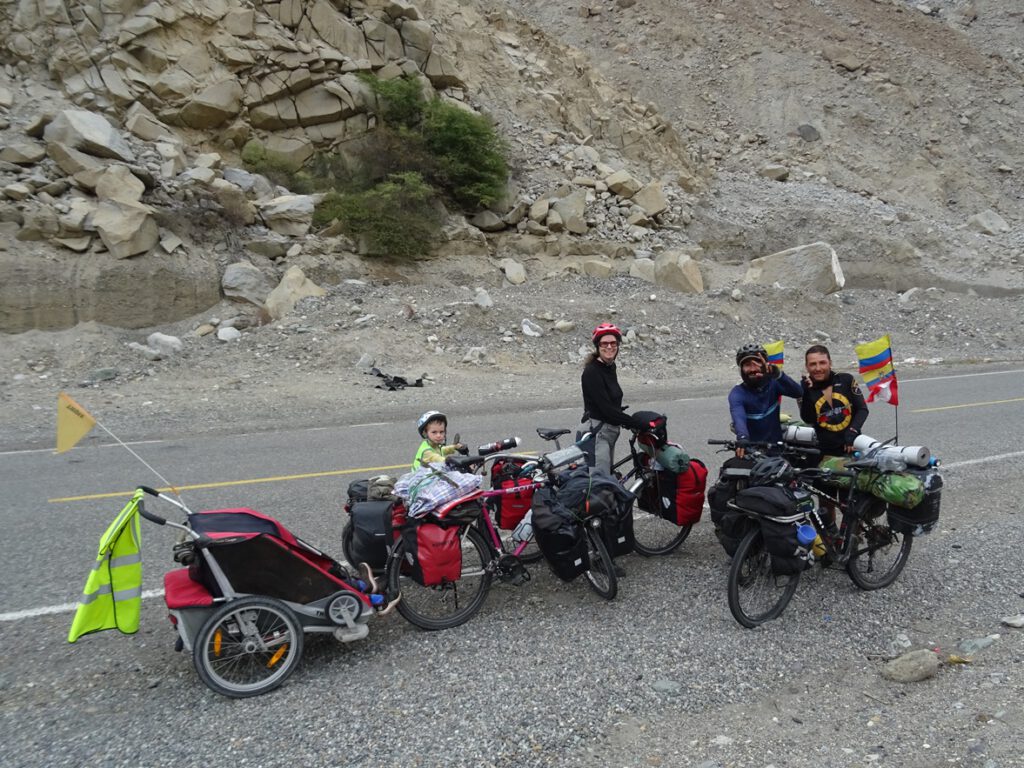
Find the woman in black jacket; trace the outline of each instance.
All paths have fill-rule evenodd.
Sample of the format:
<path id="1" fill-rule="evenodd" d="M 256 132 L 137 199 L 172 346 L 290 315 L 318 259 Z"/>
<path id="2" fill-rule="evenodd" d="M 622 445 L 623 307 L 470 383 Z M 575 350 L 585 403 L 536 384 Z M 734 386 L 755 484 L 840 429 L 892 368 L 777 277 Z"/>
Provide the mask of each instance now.
<path id="1" fill-rule="evenodd" d="M 614 447 L 620 431 L 620 426 L 633 427 L 644 427 L 644 423 L 625 413 L 622 406 L 623 393 L 618 383 L 615 363 L 623 335 L 617 326 L 603 322 L 594 329 L 592 336 L 595 351 L 587 358 L 581 378 L 581 383 L 584 405 L 584 420 L 589 419 L 591 430 L 598 429 L 595 442 L 595 467 L 610 474 L 614 458 Z"/>

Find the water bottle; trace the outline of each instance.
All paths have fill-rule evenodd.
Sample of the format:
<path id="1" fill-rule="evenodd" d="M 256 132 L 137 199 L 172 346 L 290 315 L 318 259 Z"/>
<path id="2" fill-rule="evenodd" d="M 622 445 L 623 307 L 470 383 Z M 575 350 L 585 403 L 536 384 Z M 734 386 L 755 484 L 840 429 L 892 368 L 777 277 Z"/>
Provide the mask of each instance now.
<path id="1" fill-rule="evenodd" d="M 506 439 L 482 445 L 478 447 L 477 451 L 480 456 L 512 449 L 520 445 L 522 440 L 518 437 L 505 438 Z"/>
<path id="2" fill-rule="evenodd" d="M 532 509 L 530 509 L 514 529 L 512 533 L 512 541 L 517 544 L 528 540 L 533 536 L 532 519 Z"/>

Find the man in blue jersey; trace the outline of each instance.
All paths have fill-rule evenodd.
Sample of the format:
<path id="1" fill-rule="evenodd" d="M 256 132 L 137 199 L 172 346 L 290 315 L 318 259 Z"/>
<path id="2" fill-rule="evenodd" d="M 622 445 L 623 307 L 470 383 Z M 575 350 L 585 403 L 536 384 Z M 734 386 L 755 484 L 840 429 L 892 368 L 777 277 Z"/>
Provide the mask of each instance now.
<path id="1" fill-rule="evenodd" d="M 782 394 L 799 400 L 802 394 L 802 386 L 784 373 L 776 366 L 768 363 L 766 350 L 760 344 L 745 344 L 736 352 L 736 362 L 740 369 L 742 382 L 731 389 L 728 399 L 734 432 L 738 439 L 759 442 L 780 442 L 782 438 L 779 402 Z M 745 455 L 745 448 L 737 448 L 736 455 L 741 458 Z"/>

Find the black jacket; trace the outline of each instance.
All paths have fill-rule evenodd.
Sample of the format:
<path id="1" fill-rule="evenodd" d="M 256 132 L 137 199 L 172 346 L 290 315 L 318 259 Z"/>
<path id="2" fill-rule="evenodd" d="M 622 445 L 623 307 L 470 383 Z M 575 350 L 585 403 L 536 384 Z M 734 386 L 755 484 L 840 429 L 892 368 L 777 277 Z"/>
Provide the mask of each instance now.
<path id="1" fill-rule="evenodd" d="M 585 365 L 581 378 L 581 383 L 585 412 L 591 418 L 608 424 L 633 428 L 644 427 L 645 423 L 639 421 L 623 411 L 622 404 L 623 393 L 618 383 L 615 364 L 608 365 L 594 360 Z"/>
<path id="2" fill-rule="evenodd" d="M 808 387 L 804 384 L 801 406 L 801 419 L 815 427 L 820 449 L 824 455 L 842 455 L 845 451 L 845 446 L 851 444 L 859 434 L 868 415 L 868 409 L 857 381 L 850 373 L 833 373 L 828 381 Z M 832 386 L 831 403 L 825 396 L 823 391 Z"/>

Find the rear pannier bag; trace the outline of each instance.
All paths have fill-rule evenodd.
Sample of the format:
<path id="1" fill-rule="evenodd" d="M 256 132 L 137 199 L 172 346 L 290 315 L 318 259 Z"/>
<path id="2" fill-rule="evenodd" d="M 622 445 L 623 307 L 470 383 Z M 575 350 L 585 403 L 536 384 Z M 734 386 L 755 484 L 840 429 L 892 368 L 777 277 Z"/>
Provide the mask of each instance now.
<path id="1" fill-rule="evenodd" d="M 498 527 L 507 530 L 514 529 L 530 509 L 532 504 L 533 491 L 529 489 L 492 497 L 488 501 Z M 533 481 L 529 478 L 518 477 L 519 471 L 526 461 L 519 459 L 498 459 L 493 463 L 490 476 L 492 489 L 510 490 L 522 486 L 531 486 Z"/>
<path id="2" fill-rule="evenodd" d="M 657 472 L 643 487 L 638 505 L 642 509 L 679 525 L 692 525 L 698 522 L 703 511 L 707 474 L 707 467 L 699 459 L 691 459 L 688 468 L 682 473 L 675 473 L 663 470 Z"/>
<path id="3" fill-rule="evenodd" d="M 627 509 L 625 513 L 616 518 L 610 516 L 603 518 L 600 530 L 602 538 L 611 557 L 616 557 L 628 554 L 634 550 L 635 546 L 633 518 L 631 509 Z"/>
<path id="4" fill-rule="evenodd" d="M 920 479 L 923 489 L 923 497 L 917 505 L 908 509 L 900 508 L 892 504 L 888 505 L 887 510 L 889 525 L 896 532 L 913 535 L 927 533 L 933 530 L 939 519 L 941 496 L 943 481 L 938 472 L 933 469 L 921 471 L 907 471 Z"/>
<path id="5" fill-rule="evenodd" d="M 352 504 L 350 512 L 352 520 L 353 532 L 350 553 L 354 560 L 353 566 L 366 561 L 374 571 L 384 570 L 393 538 L 393 529 L 394 501 L 357 501 Z"/>
<path id="6" fill-rule="evenodd" d="M 461 574 L 462 557 L 459 525 L 445 525 L 429 520 L 406 525 L 402 530 L 404 548 L 404 571 L 415 581 L 424 586 L 433 586 L 457 581 Z"/>
<path id="7" fill-rule="evenodd" d="M 925 486 L 923 480 L 923 473 L 915 472 L 878 472 L 870 470 L 858 473 L 856 480 L 857 489 L 868 492 L 892 505 L 908 510 L 916 507 L 923 501 L 925 493 Z"/>
<path id="8" fill-rule="evenodd" d="M 589 569 L 589 564 L 584 530 L 572 512 L 559 502 L 549 489 L 543 489 L 534 494 L 532 520 L 535 539 L 545 559 L 556 576 L 565 581 L 571 581 Z"/>

